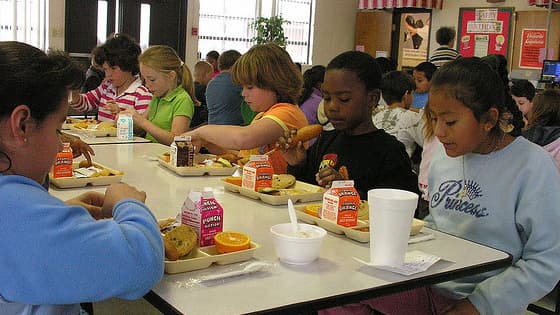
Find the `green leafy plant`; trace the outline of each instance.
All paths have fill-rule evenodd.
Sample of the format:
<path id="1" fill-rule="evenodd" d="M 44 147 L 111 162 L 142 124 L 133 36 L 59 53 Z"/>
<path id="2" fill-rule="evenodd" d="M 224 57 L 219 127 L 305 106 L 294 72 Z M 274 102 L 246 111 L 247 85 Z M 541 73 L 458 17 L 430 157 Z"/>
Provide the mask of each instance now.
<path id="1" fill-rule="evenodd" d="M 282 16 L 274 16 L 269 18 L 261 17 L 255 19 L 255 21 L 249 24 L 250 28 L 255 31 L 255 35 L 252 39 L 256 44 L 275 43 L 281 47 L 285 48 L 287 44 L 287 38 L 284 34 L 283 24 L 289 24 L 290 22 L 282 18 Z"/>

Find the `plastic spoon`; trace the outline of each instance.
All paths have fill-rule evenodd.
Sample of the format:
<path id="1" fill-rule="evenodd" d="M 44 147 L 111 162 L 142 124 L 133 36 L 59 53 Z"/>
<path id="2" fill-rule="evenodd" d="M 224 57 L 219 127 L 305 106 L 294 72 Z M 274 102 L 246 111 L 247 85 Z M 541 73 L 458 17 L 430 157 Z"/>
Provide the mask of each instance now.
<path id="1" fill-rule="evenodd" d="M 296 236 L 298 234 L 299 230 L 299 226 L 297 221 L 297 217 L 295 212 L 295 208 L 291 200 L 292 199 L 288 199 L 288 210 L 291 223 L 293 232 Z"/>

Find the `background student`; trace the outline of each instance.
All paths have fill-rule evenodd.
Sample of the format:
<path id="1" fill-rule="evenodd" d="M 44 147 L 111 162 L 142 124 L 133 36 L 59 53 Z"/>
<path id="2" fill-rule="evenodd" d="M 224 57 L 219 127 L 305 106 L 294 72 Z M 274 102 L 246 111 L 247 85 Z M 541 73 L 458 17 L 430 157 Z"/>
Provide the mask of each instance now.
<path id="1" fill-rule="evenodd" d="M 195 98 L 199 101 L 200 105 L 195 107 L 195 111 L 193 119 L 191 121 L 191 128 L 194 128 L 200 125 L 206 124 L 208 120 L 208 113 L 206 99 L 206 89 L 207 85 L 212 78 L 213 70 L 212 65 L 205 61 L 199 61 L 195 64 L 193 74 L 194 82 Z"/>
<path id="2" fill-rule="evenodd" d="M 453 48 L 455 43 L 455 39 L 456 33 L 454 28 L 450 27 L 440 27 L 436 32 L 436 42 L 440 45 L 432 54 L 428 60 L 438 68 L 447 63 L 461 57 L 460 52 Z"/>
<path id="3" fill-rule="evenodd" d="M 328 64 L 322 89 L 323 93 L 325 114 L 334 127 L 333 131 L 323 131 L 314 144 L 306 150 L 302 143 L 288 150 L 284 150 L 283 154 L 289 165 L 289 173 L 295 175 L 299 180 L 327 187 L 331 185 L 332 181 L 346 179 L 339 169 L 346 167 L 349 179 L 353 180 L 362 199 L 367 199 L 367 190 L 375 188 L 398 188 L 416 192 L 418 190 L 416 177 L 412 171 L 410 161 L 402 144 L 384 131 L 375 127 L 371 118 L 372 110 L 377 104 L 380 93 L 381 71 L 374 58 L 365 53 L 353 51 L 340 54 Z M 279 148 L 284 149 L 284 143 L 291 142 L 291 134 L 288 130 L 279 141 Z"/>
<path id="4" fill-rule="evenodd" d="M 187 131 L 194 113 L 196 99 L 193 100 L 194 92 L 194 86 L 191 73 L 172 47 L 161 45 L 156 45 L 149 48 L 139 56 L 140 70 L 146 86 L 153 95 L 152 99 L 147 110 L 141 114 L 133 109 L 127 109 L 122 112 L 131 114 L 134 120 L 134 126 L 146 131 L 146 139 L 168 145 L 173 142 L 174 137 Z"/>
<path id="5" fill-rule="evenodd" d="M 83 80 L 83 72 L 67 57 L 60 54 L 47 54 L 27 44 L 16 42 L 0 42 L 0 153 L 0 247 L 2 251 L 0 262 L 0 314 L 80 314 L 79 302 L 104 300 L 110 298 L 137 299 L 147 293 L 163 276 L 163 243 L 156 220 L 144 203 L 145 193 L 123 183 L 110 186 L 104 194 L 93 192 L 86 193 L 65 202 L 50 195 L 41 185 L 51 168 L 57 152 L 62 149 L 60 130 L 67 114 L 69 89 L 79 88 Z"/>
<path id="6" fill-rule="evenodd" d="M 304 114 L 296 104 L 301 92 L 302 84 L 302 75 L 285 50 L 274 44 L 255 45 L 236 62 L 231 71 L 233 82 L 243 88 L 242 94 L 250 108 L 258 113 L 249 126 L 213 125 L 203 126 L 185 134 L 192 137 L 193 144 L 198 148 L 205 147 L 212 153 L 222 153 L 228 150 L 243 150 L 239 155 L 263 154 L 275 148 L 276 140 L 286 131 L 300 128 L 308 124 Z M 279 151 L 268 155 L 270 160 L 276 174 L 286 173 L 286 162 Z"/>
<path id="7" fill-rule="evenodd" d="M 413 75 L 416 86 L 416 90 L 414 92 L 414 100 L 412 106 L 413 108 L 422 109 L 426 104 L 428 100 L 428 95 L 430 87 L 430 82 L 434 73 L 438 68 L 430 62 L 423 62 L 416 66 L 413 70 Z"/>
<path id="8" fill-rule="evenodd" d="M 317 109 L 319 104 L 322 99 L 321 86 L 324 79 L 325 67 L 321 65 L 316 65 L 304 72 L 303 77 L 303 91 L 298 103 L 305 114 L 309 124 L 318 124 Z"/>
<path id="9" fill-rule="evenodd" d="M 523 131 L 523 136 L 532 142 L 541 146 L 550 153 L 555 159 L 560 169 L 560 90 L 552 89 L 548 89 L 536 94 L 532 102 L 532 108 L 529 114 L 527 129 Z"/>
<path id="10" fill-rule="evenodd" d="M 80 95 L 78 91 L 73 91 L 70 103 L 71 107 L 81 112 L 87 112 L 97 108 L 99 121 L 115 121 L 118 113 L 122 110 L 131 108 L 142 114 L 146 110 L 151 99 L 151 95 L 146 87 L 144 87 L 138 74 L 139 70 L 138 57 L 141 52 L 140 46 L 125 34 L 116 34 L 110 38 L 101 46 L 99 51 L 96 55 L 96 62 L 101 63 L 105 74 L 105 80 L 96 89 Z"/>
<path id="11" fill-rule="evenodd" d="M 384 75 L 382 80 L 381 87 L 382 95 L 387 105 L 385 109 L 379 112 L 373 116 L 373 122 L 376 127 L 383 130 L 389 134 L 394 136 L 405 145 L 406 152 L 410 158 L 415 149 L 423 144 L 422 125 L 421 114 L 413 111 L 409 110 L 413 102 L 413 93 L 415 89 L 415 83 L 413 78 L 405 72 L 401 71 L 393 71 Z"/>
<path id="12" fill-rule="evenodd" d="M 221 54 L 218 60 L 220 72 L 208 83 L 206 91 L 206 100 L 208 111 L 208 123 L 220 125 L 237 125 L 241 126 L 244 122 L 241 113 L 241 108 L 242 98 L 241 94 L 242 88 L 234 83 L 232 79 L 231 69 L 241 55 L 237 50 L 228 50 Z"/>
<path id="13" fill-rule="evenodd" d="M 528 122 L 528 116 L 531 111 L 533 107 L 533 99 L 535 95 L 535 88 L 532 83 L 527 80 L 524 79 L 520 80 L 513 80 L 510 90 L 513 99 L 517 105 L 519 109 L 523 115 L 524 120 L 527 125 Z"/>

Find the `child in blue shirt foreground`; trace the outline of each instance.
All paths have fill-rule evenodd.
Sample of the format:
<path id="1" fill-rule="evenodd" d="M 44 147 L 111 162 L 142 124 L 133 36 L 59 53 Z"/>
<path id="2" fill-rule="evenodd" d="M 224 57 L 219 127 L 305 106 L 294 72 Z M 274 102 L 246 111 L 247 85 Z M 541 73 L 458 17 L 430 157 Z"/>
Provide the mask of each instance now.
<path id="1" fill-rule="evenodd" d="M 0 247 L 2 251 L 0 258 L 0 314 L 79 314 L 79 303 L 104 300 L 113 297 L 136 299 L 143 296 L 161 279 L 163 272 L 163 245 L 156 220 L 144 203 L 145 193 L 125 184 L 109 186 L 105 194 L 90 192 L 64 202 L 52 196 L 41 186 L 62 146 L 59 136 L 61 127 L 67 115 L 69 90 L 78 88 L 83 81 L 83 73 L 69 58 L 59 54 L 46 54 L 34 47 L 18 42 L 0 42 L 0 174 Z"/>
<path id="2" fill-rule="evenodd" d="M 432 78 L 429 107 L 435 134 L 443 145 L 433 154 L 429 173 L 430 214 L 426 219 L 429 226 L 435 229 L 508 252 L 513 256 L 512 266 L 439 284 L 326 310 L 322 314 L 369 314 L 374 310 L 387 314 L 489 314 L 524 314 L 527 305 L 541 298 L 552 290 L 560 278 L 560 229 L 560 208 L 560 177 L 550 155 L 538 146 L 519 136 L 523 124 L 521 116 L 513 102 L 507 100 L 503 85 L 497 73 L 477 58 L 465 58 L 443 65 Z"/>

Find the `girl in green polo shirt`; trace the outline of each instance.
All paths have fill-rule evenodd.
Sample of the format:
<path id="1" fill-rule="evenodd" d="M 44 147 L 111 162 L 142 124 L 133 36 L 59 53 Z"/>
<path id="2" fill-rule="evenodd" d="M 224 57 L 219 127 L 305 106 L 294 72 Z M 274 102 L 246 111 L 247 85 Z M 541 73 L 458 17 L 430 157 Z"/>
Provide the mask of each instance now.
<path id="1" fill-rule="evenodd" d="M 182 61 L 173 48 L 162 45 L 156 45 L 150 47 L 139 56 L 140 71 L 145 85 L 153 95 L 147 111 L 142 114 L 129 109 L 123 112 L 132 114 L 135 128 L 143 129 L 147 134 L 146 138 L 154 142 L 170 145 L 173 141 L 174 137 L 188 131 L 194 112 L 194 105 L 198 102 L 194 96 L 194 84 L 190 70 Z"/>

